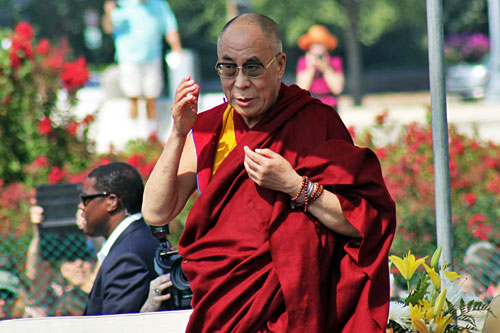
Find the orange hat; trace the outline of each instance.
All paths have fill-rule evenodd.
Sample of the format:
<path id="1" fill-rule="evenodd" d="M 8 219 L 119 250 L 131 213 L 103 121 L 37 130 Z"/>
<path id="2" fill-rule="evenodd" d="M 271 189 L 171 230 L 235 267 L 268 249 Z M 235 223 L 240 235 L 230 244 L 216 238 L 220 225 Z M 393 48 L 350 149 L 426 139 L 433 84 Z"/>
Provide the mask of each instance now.
<path id="1" fill-rule="evenodd" d="M 316 43 L 321 43 L 325 45 L 329 49 L 327 50 L 331 51 L 336 48 L 338 42 L 337 38 L 328 31 L 324 26 L 320 25 L 314 25 L 309 28 L 308 32 L 300 37 L 298 41 L 298 46 L 304 50 L 308 50 L 311 44 Z"/>

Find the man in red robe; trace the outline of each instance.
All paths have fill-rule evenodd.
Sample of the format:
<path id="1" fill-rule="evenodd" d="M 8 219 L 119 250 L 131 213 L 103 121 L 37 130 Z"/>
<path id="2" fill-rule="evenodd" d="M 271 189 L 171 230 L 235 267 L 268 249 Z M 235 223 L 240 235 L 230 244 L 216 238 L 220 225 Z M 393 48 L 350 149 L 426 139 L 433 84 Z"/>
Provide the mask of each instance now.
<path id="1" fill-rule="evenodd" d="M 181 211 L 190 195 L 197 189 L 200 194 L 190 212 L 178 251 L 184 257 L 183 268 L 193 291 L 193 311 L 187 328 L 189 332 L 384 332 L 386 326 L 389 303 L 388 253 L 395 229 L 395 206 L 384 184 L 378 159 L 372 151 L 354 146 L 347 130 L 336 112 L 295 85 L 289 86 L 281 83 L 286 61 L 278 25 L 267 17 L 256 14 L 243 14 L 228 22 L 219 36 L 217 69 L 227 102 L 203 113 L 197 114 L 199 87 L 190 77 L 182 81 L 177 90 L 172 109 L 174 124 L 172 132 L 146 186 L 142 213 L 149 224 L 158 225 L 166 224 Z"/>

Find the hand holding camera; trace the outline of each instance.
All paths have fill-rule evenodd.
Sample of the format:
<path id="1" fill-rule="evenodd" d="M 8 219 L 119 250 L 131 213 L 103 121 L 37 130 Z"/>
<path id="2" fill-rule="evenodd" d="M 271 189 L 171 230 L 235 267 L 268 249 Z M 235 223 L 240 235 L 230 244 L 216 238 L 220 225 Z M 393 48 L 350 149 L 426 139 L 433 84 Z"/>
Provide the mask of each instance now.
<path id="1" fill-rule="evenodd" d="M 181 264 L 183 259 L 173 247 L 168 239 L 169 229 L 168 225 L 163 226 L 150 226 L 154 237 L 159 241 L 160 245 L 156 252 L 154 261 L 156 273 L 160 275 L 168 274 L 171 284 L 168 288 L 168 292 L 171 296 L 162 303 L 162 310 L 191 309 L 191 300 L 193 295 L 187 279 L 182 270 Z M 159 287 L 157 291 L 161 291 Z M 156 293 L 155 289 L 152 290 Z"/>

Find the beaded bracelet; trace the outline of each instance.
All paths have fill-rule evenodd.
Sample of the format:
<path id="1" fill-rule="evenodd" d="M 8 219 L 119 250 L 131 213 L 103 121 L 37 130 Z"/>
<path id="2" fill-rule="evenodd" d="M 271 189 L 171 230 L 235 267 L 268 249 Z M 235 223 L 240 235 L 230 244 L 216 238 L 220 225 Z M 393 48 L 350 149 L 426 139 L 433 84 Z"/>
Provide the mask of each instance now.
<path id="1" fill-rule="evenodd" d="M 302 182 L 301 187 L 297 194 L 291 199 L 291 204 L 292 208 L 304 206 L 304 212 L 307 212 L 308 206 L 319 198 L 323 194 L 324 188 L 320 183 L 314 183 L 309 180 L 307 176 L 302 176 Z"/>
<path id="2" fill-rule="evenodd" d="M 292 209 L 296 207 L 302 206 L 305 204 L 305 200 L 307 200 L 308 188 L 310 181 L 309 181 L 307 176 L 303 176 L 302 178 L 302 182 L 300 190 L 298 192 L 291 200 Z"/>
<path id="3" fill-rule="evenodd" d="M 291 199 L 292 202 L 298 201 L 297 200 L 303 192 L 306 194 L 307 194 L 307 188 L 309 181 L 307 176 L 303 176 L 302 178 L 302 182 L 301 187 L 297 194 L 292 198 Z"/>

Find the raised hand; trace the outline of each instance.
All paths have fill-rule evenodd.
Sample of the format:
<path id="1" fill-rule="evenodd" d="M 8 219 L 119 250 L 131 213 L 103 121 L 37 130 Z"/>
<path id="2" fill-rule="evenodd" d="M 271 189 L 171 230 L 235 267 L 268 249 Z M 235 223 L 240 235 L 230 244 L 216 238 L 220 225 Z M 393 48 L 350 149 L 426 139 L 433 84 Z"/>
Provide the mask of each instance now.
<path id="1" fill-rule="evenodd" d="M 200 91 L 200 87 L 187 75 L 180 83 L 177 88 L 172 107 L 172 114 L 174 122 L 173 130 L 179 134 L 184 136 L 187 135 L 194 125 L 196 119 L 198 106 L 198 100 Z"/>

